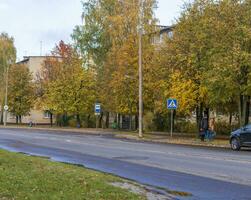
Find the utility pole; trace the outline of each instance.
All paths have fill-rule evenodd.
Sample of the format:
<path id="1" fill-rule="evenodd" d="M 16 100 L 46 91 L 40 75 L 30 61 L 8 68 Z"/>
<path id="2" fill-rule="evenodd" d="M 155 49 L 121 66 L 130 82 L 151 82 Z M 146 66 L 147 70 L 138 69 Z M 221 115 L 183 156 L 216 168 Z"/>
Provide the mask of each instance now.
<path id="1" fill-rule="evenodd" d="M 5 99 L 4 114 L 4 126 L 8 125 L 7 124 L 7 120 L 8 106 L 8 79 L 9 63 L 10 63 L 8 60 L 6 67 L 6 72 L 5 77 L 6 75 L 5 79 L 6 83 L 5 81 Z"/>
<path id="2" fill-rule="evenodd" d="M 143 135 L 143 90 L 143 85 L 142 68 L 142 28 L 143 30 L 142 24 L 143 8 L 142 1 L 144 0 L 139 0 L 139 71 L 138 69 L 139 73 L 139 137 L 142 137 Z"/>

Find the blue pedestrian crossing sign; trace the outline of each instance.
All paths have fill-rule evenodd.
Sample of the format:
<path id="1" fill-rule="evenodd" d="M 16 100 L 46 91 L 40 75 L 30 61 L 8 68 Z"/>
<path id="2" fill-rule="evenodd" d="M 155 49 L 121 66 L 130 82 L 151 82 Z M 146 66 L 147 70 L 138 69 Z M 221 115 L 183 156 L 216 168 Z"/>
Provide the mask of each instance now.
<path id="1" fill-rule="evenodd" d="M 96 103 L 95 106 L 95 115 L 100 115 L 101 111 L 101 107 L 100 103 Z"/>
<path id="2" fill-rule="evenodd" d="M 178 107 L 178 103 L 177 99 L 168 99 L 167 102 L 167 108 L 170 110 L 176 110 Z"/>

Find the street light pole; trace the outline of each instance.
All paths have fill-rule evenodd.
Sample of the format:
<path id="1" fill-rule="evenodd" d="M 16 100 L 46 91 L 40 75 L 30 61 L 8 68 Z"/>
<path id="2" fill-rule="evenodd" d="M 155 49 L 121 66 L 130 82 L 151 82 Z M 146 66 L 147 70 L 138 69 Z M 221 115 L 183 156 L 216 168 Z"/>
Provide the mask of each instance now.
<path id="1" fill-rule="evenodd" d="M 4 113 L 4 126 L 8 125 L 7 124 L 7 115 L 8 109 L 5 108 L 8 104 L 8 78 L 9 66 L 9 62 L 7 62 L 6 68 L 6 72 L 5 77 L 6 75 L 5 79 L 6 83 L 5 81 L 5 100 Z"/>
<path id="2" fill-rule="evenodd" d="M 143 85 L 142 68 L 142 11 L 143 13 L 142 2 L 144 0 L 139 0 L 139 71 L 138 69 L 139 75 L 139 137 L 142 137 L 143 135 L 143 90 Z"/>

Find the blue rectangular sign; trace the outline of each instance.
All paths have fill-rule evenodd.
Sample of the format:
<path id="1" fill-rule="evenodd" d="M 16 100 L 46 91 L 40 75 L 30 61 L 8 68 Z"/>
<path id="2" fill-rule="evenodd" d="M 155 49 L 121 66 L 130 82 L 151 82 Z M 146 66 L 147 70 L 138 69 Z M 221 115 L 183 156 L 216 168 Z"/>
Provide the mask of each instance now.
<path id="1" fill-rule="evenodd" d="M 99 115 L 101 112 L 101 105 L 98 103 L 96 103 L 95 106 L 95 115 Z"/>
<path id="2" fill-rule="evenodd" d="M 178 103 L 177 99 L 168 99 L 167 102 L 167 108 L 170 110 L 176 110 L 178 107 Z"/>

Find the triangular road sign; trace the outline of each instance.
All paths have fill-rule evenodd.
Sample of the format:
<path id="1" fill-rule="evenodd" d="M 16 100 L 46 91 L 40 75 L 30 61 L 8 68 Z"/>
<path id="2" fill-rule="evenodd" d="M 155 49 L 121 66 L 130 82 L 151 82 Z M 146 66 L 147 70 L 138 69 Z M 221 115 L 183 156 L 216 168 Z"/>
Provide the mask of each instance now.
<path id="1" fill-rule="evenodd" d="M 170 109 L 177 109 L 178 105 L 177 100 L 175 99 L 168 99 L 167 102 L 167 108 Z"/>
<path id="2" fill-rule="evenodd" d="M 168 107 L 172 108 L 176 108 L 177 107 L 175 102 L 173 101 L 175 100 L 171 100 L 171 101 L 168 106 Z"/>

